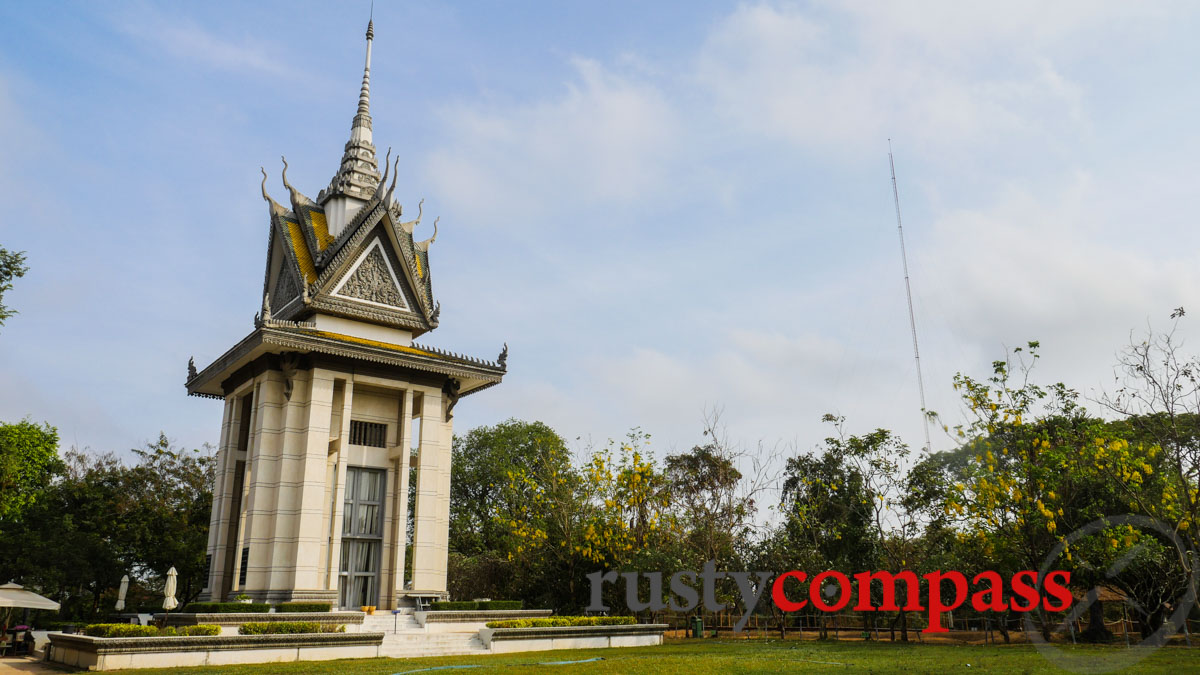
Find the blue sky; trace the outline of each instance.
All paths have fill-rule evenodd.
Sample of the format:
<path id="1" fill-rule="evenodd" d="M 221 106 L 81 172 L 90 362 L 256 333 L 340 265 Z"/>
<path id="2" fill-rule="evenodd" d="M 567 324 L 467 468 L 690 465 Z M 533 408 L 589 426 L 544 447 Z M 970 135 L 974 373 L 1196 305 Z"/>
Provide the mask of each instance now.
<path id="1" fill-rule="evenodd" d="M 818 420 L 825 411 L 846 415 L 851 432 L 888 426 L 919 447 L 921 432 L 886 154 L 888 137 L 895 146 L 929 405 L 953 423 L 962 417 L 949 382 L 957 370 L 981 375 L 1004 348 L 1037 338 L 1044 345 L 1041 376 L 1093 392 L 1111 383 L 1114 352 L 1149 321 L 1162 327 L 1174 306 L 1200 309 L 1197 161 L 1197 6 L 1185 3 L 675 3 L 380 2 L 376 2 L 372 94 L 375 142 L 402 157 L 397 195 L 410 212 L 425 197 L 426 223 L 442 218 L 430 261 L 442 325 L 423 342 L 491 359 L 506 340 L 511 349 L 505 385 L 466 399 L 455 411 L 458 430 L 513 417 L 543 420 L 583 446 L 642 426 L 662 453 L 699 443 L 703 412 L 718 405 L 734 442 L 807 451 L 827 434 Z M 58 425 L 65 444 L 120 452 L 165 432 L 184 445 L 216 442 L 221 405 L 183 395 L 187 358 L 205 365 L 249 332 L 259 304 L 266 244 L 266 208 L 258 195 L 261 164 L 278 199 L 281 153 L 295 185 L 313 197 L 336 170 L 357 100 L 368 3 L 76 3 L 0 3 L 0 246 L 27 251 L 31 270 L 4 299 L 21 313 L 0 330 L 0 419 L 34 418 Z"/>

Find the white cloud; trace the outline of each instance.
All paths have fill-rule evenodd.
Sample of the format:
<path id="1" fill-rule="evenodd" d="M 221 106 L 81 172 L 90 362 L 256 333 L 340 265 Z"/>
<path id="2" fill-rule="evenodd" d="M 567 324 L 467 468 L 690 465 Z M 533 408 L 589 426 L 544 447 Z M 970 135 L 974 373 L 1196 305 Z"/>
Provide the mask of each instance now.
<path id="1" fill-rule="evenodd" d="M 791 142 L 803 147 L 838 153 L 843 159 L 868 149 L 877 152 L 882 138 L 902 134 L 912 142 L 945 152 L 967 142 L 993 142 L 1014 135 L 1046 136 L 1067 132 L 1085 121 L 1078 86 L 1064 77 L 1038 47 L 1027 42 L 1024 30 L 1043 25 L 1032 12 L 1008 26 L 983 13 L 953 9 L 959 5 L 931 5 L 932 13 L 909 6 L 873 4 L 867 8 L 843 4 L 824 14 L 792 6 L 744 5 L 716 25 L 696 57 L 696 84 L 711 93 L 716 110 L 746 133 Z"/>
<path id="2" fill-rule="evenodd" d="M 255 33 L 245 32 L 241 36 L 221 35 L 206 28 L 193 19 L 180 15 L 170 15 L 145 6 L 138 6 L 135 10 L 122 12 L 115 19 L 114 23 L 121 32 L 146 43 L 157 52 L 211 68 L 242 73 L 249 71 L 295 80 L 305 79 L 301 72 L 291 67 L 285 51 L 281 48 L 273 48 L 270 40 L 265 40 L 261 31 Z"/>
<path id="3" fill-rule="evenodd" d="M 953 339 L 995 349 L 1004 341 L 1013 347 L 1033 338 L 1045 343 L 1047 375 L 1084 389 L 1098 386 L 1106 377 L 1114 352 L 1127 342 L 1130 330 L 1141 330 L 1147 320 L 1161 328 L 1173 307 L 1196 305 L 1200 298 L 1200 254 L 1191 248 L 1171 246 L 1171 238 L 1162 238 L 1148 248 L 1143 237 L 1152 230 L 1130 227 L 1105 208 L 1106 196 L 1123 188 L 1122 181 L 1080 173 L 1058 186 L 1043 186 L 1039 189 L 1009 186 L 993 202 L 976 208 L 951 210 L 941 214 L 934 225 L 933 249 L 920 257 L 927 295 L 935 306 L 956 317 Z M 1145 216 L 1152 221 L 1165 205 L 1146 204 Z"/>
<path id="4" fill-rule="evenodd" d="M 494 214 L 498 206 L 521 209 L 526 216 L 534 216 L 567 200 L 576 208 L 607 202 L 625 203 L 652 194 L 663 185 L 676 143 L 676 115 L 661 92 L 648 83 L 615 72 L 594 60 L 578 58 L 571 60 L 577 74 L 560 96 L 526 105 L 480 107 L 474 104 L 449 107 L 444 113 L 450 145 L 434 152 L 428 160 L 428 174 L 450 202 L 474 215 Z"/>

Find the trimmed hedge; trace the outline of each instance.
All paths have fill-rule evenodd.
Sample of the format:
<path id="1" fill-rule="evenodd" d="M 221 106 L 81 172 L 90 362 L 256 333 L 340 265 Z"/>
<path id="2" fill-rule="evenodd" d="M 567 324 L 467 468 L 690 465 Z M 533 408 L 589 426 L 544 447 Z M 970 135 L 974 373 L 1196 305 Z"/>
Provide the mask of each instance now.
<path id="1" fill-rule="evenodd" d="M 488 622 L 485 627 L 492 628 L 534 628 L 580 626 L 595 626 L 632 625 L 636 623 L 634 617 L 626 616 L 607 617 L 603 616 L 562 616 L 558 617 L 522 619 Z"/>
<path id="2" fill-rule="evenodd" d="M 163 629 L 162 635 L 167 636 L 215 636 L 220 634 L 221 630 L 219 626 L 208 624 L 200 624 L 196 625 L 175 627 L 169 626 Z"/>
<path id="3" fill-rule="evenodd" d="M 184 607 L 183 612 L 190 613 L 267 613 L 271 605 L 264 603 L 208 602 L 193 602 Z"/>
<path id="4" fill-rule="evenodd" d="M 220 626 L 203 624 L 191 626 L 158 628 L 154 626 L 146 626 L 124 623 L 91 624 L 84 627 L 83 632 L 87 636 L 111 638 L 140 637 L 189 636 L 212 636 L 220 634 Z"/>
<path id="5" fill-rule="evenodd" d="M 133 624 L 91 624 L 83 628 L 83 634 L 94 637 L 155 637 L 159 635 L 158 627 Z"/>
<path id="6" fill-rule="evenodd" d="M 439 601 L 431 603 L 431 611 L 468 611 L 491 610 L 521 610 L 523 606 L 523 601 L 494 600 L 496 601 Z"/>
<path id="7" fill-rule="evenodd" d="M 286 602 L 276 605 L 276 612 L 330 612 L 332 608 L 332 604 L 328 602 L 298 602 Z"/>
<path id="8" fill-rule="evenodd" d="M 244 635 L 289 634 L 335 632 L 345 632 L 345 625 L 334 626 L 313 621 L 289 621 L 287 622 L 251 622 L 242 624 L 239 628 L 239 634 Z"/>

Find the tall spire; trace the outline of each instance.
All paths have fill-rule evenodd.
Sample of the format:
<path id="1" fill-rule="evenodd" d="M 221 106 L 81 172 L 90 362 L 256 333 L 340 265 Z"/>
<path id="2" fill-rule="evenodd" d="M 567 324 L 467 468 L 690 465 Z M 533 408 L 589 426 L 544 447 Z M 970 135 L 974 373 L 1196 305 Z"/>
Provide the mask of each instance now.
<path id="1" fill-rule="evenodd" d="M 368 23 L 366 34 L 366 56 L 364 70 L 357 111 L 352 128 L 356 129 L 361 126 L 365 126 L 369 136 L 370 130 L 369 99 L 371 54 L 373 37 L 373 18 Z"/>
<path id="2" fill-rule="evenodd" d="M 368 202 L 372 197 L 381 179 L 377 166 L 376 150 L 373 144 L 371 116 L 369 110 L 370 88 L 370 67 L 373 36 L 373 18 L 369 21 L 366 33 L 366 54 L 362 81 L 356 113 L 353 119 L 350 138 L 345 147 L 341 163 L 329 186 L 318 195 L 318 202 L 323 205 L 337 197 L 342 196 L 362 202 Z"/>

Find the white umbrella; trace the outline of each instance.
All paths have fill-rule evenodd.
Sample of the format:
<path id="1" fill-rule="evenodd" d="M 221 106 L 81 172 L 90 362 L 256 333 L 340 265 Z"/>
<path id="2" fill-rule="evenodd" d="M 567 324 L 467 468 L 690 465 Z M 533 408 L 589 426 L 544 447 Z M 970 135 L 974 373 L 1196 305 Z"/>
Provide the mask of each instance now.
<path id="1" fill-rule="evenodd" d="M 14 583 L 0 585 L 0 607 L 59 610 L 60 604 L 30 591 L 24 590 L 22 586 Z"/>
<path id="2" fill-rule="evenodd" d="M 168 611 L 175 609 L 178 605 L 175 595 L 177 584 L 177 574 L 176 570 L 172 565 L 167 574 L 167 578 L 164 591 L 165 597 L 163 604 L 164 609 Z"/>
<path id="3" fill-rule="evenodd" d="M 118 598 L 116 602 L 115 609 L 118 611 L 124 610 L 125 606 L 125 599 L 127 594 L 129 583 L 129 579 L 128 575 L 124 575 L 121 581 L 119 591 Z"/>

